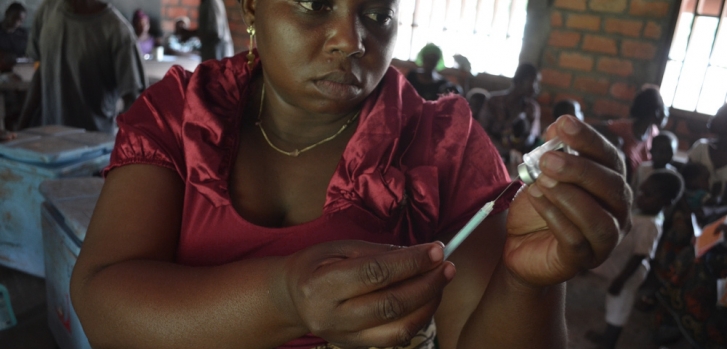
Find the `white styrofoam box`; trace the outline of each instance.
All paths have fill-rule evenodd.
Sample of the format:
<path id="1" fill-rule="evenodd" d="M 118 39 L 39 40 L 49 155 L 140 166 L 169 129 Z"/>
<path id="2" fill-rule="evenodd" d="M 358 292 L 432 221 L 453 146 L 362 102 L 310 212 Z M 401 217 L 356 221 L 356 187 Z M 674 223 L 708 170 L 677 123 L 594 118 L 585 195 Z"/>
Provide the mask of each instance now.
<path id="1" fill-rule="evenodd" d="M 0 145 L 3 146 L 9 146 L 28 141 L 32 140 L 36 140 L 41 138 L 41 136 L 36 134 L 21 131 L 15 133 L 15 138 L 11 140 L 1 142 Z"/>
<path id="2" fill-rule="evenodd" d="M 115 142 L 115 136 L 104 132 L 88 131 L 89 132 L 78 133 L 67 135 L 61 136 L 61 138 L 72 141 L 80 143 L 85 145 L 92 149 L 100 149 L 106 152 L 111 152 L 114 146 Z"/>
<path id="3" fill-rule="evenodd" d="M 58 164 L 28 163 L 0 156 L 0 264 L 40 277 L 44 277 L 43 248 L 40 218 L 40 205 L 43 199 L 38 189 L 42 181 L 49 179 L 76 177 L 88 177 L 99 171 L 108 165 L 110 154 L 100 152 L 74 159 Z"/>
<path id="4" fill-rule="evenodd" d="M 49 327 L 61 349 L 86 349 L 90 347 L 70 300 L 70 279 L 95 206 L 103 184 L 102 178 L 67 178 L 69 179 L 47 180 L 40 185 L 40 191 L 46 200 L 41 207 L 46 273 L 46 283 Z"/>
<path id="5" fill-rule="evenodd" d="M 38 139 L 15 143 L 10 145 L 0 144 L 0 155 L 14 160 L 33 163 L 57 163 L 75 160 L 84 157 L 103 154 L 103 148 L 99 147 L 90 147 L 82 143 L 76 142 L 68 139 L 69 135 L 62 137 L 42 137 Z"/>
<path id="6" fill-rule="evenodd" d="M 60 125 L 49 125 L 45 126 L 24 129 L 23 132 L 35 134 L 43 136 L 59 136 L 71 134 L 76 133 L 81 133 L 86 131 L 81 128 L 77 128 L 64 126 Z"/>

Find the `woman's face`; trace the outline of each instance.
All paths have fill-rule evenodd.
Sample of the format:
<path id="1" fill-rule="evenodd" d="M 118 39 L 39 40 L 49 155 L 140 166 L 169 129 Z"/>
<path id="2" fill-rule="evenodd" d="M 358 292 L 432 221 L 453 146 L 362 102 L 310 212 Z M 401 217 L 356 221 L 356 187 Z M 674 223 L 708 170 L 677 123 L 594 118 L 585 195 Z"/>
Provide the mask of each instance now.
<path id="1" fill-rule="evenodd" d="M 137 36 L 140 36 L 144 34 L 149 33 L 148 32 L 150 28 L 150 22 L 148 17 L 137 17 L 134 21 L 133 25 Z"/>
<path id="2" fill-rule="evenodd" d="M 329 114 L 349 112 L 358 106 L 377 86 L 390 64 L 397 32 L 398 0 L 334 0 L 312 1 L 288 0 L 243 0 L 246 21 L 255 25 L 258 50 L 265 74 L 266 89 L 272 89 L 286 103 L 310 112 Z"/>

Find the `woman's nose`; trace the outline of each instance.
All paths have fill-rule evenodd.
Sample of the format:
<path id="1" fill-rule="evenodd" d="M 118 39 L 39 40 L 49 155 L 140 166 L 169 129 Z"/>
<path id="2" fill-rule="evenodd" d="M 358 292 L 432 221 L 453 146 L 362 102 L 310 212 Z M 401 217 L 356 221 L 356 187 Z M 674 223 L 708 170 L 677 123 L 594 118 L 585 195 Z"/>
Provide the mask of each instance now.
<path id="1" fill-rule="evenodd" d="M 325 48 L 326 52 L 333 54 L 340 54 L 346 57 L 354 57 L 358 58 L 362 57 L 365 53 L 364 39 L 365 35 L 364 33 L 365 29 L 360 21 L 354 13 L 350 15 L 342 16 L 332 21 L 329 30 Z"/>

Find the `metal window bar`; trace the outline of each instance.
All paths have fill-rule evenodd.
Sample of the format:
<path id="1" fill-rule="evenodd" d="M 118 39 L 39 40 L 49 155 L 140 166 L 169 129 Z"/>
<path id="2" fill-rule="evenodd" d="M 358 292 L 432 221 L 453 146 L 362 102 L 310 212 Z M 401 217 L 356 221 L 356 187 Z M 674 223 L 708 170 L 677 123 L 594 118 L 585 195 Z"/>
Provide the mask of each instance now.
<path id="1" fill-rule="evenodd" d="M 488 36 L 497 22 L 497 21 L 503 19 L 498 15 L 501 7 L 508 7 L 506 25 L 508 29 L 506 33 L 506 38 L 510 38 L 512 30 L 511 26 L 514 21 L 515 9 L 518 0 L 494 0 L 491 9 L 493 15 L 489 25 Z M 428 18 L 426 19 L 427 23 L 420 23 L 416 20 L 422 17 L 420 12 L 422 11 L 422 0 L 415 0 L 414 10 L 412 14 L 412 31 L 408 40 L 410 44 L 409 51 L 409 58 L 415 53 L 414 43 L 415 33 L 433 22 L 435 14 L 433 3 L 429 8 Z M 447 0 L 445 8 L 444 19 L 448 18 L 452 9 L 452 1 L 460 1 L 459 20 L 466 18 L 466 8 L 465 4 L 467 0 Z M 482 23 L 481 13 L 485 5 L 483 0 L 476 0 L 476 12 L 473 29 L 473 34 L 477 34 L 477 29 Z M 446 19 L 445 24 L 441 30 L 448 31 Z"/>
<path id="2" fill-rule="evenodd" d="M 704 91 L 704 87 L 707 76 L 709 72 L 709 68 L 712 68 L 711 57 L 715 50 L 716 46 L 718 43 L 717 37 L 720 31 L 720 27 L 723 25 L 722 20 L 723 10 L 724 12 L 725 1 L 722 1 L 720 9 L 717 16 L 701 15 L 699 16 L 704 17 L 717 17 L 717 25 L 715 31 L 715 37 L 707 59 L 707 67 L 705 70 L 705 74 L 697 99 L 697 104 L 695 107 L 694 111 L 699 110 L 699 103 L 701 99 L 702 94 Z"/>
<path id="3" fill-rule="evenodd" d="M 692 27 L 687 40 L 687 45 L 685 50 L 688 50 L 693 36 L 698 17 L 717 17 L 718 23 L 715 32 L 715 40 L 713 41 L 707 62 L 707 67 L 705 71 L 705 77 L 702 81 L 702 86 L 700 86 L 700 91 L 697 97 L 697 103 L 692 111 L 696 111 L 699 107 L 699 103 L 703 90 L 705 80 L 710 67 L 712 66 L 710 58 L 713 53 L 718 42 L 717 36 L 723 23 L 722 19 L 725 14 L 725 0 L 723 0 L 721 6 L 718 16 L 704 15 L 698 14 L 698 10 L 700 1 L 695 1 L 693 11 L 694 14 L 692 22 Z M 685 55 L 685 59 L 681 62 L 681 66 L 677 81 L 674 87 L 674 94 L 678 89 L 683 75 L 686 59 Z M 669 61 L 675 61 L 674 59 Z M 672 104 L 673 106 L 673 99 Z"/>

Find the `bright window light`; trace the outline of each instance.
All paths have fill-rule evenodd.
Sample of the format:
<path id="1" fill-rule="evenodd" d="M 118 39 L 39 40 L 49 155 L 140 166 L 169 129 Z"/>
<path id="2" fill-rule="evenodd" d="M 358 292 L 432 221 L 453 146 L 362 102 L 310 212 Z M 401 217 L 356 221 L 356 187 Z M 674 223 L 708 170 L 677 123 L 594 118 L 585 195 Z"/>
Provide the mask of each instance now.
<path id="1" fill-rule="evenodd" d="M 666 68 L 662 82 L 662 94 L 667 105 L 677 109 L 711 115 L 715 114 L 719 108 L 725 104 L 727 96 L 727 65 L 727 10 L 725 6 L 725 0 L 683 0 Z"/>
<path id="2" fill-rule="evenodd" d="M 518 65 L 527 15 L 527 0 L 408 0 L 401 2 L 399 17 L 399 35 L 394 54 L 395 58 L 403 60 L 415 60 L 418 51 L 428 43 L 434 43 L 442 49 L 446 66 L 451 67 L 455 65 L 453 56 L 457 54 L 467 57 L 471 64 L 473 74 L 484 72 L 491 74 L 512 77 Z"/>

